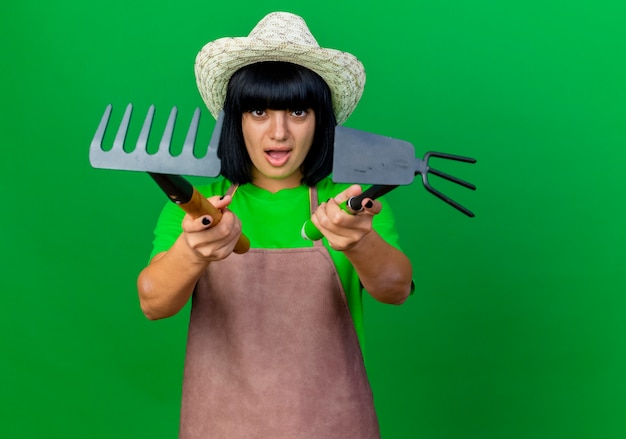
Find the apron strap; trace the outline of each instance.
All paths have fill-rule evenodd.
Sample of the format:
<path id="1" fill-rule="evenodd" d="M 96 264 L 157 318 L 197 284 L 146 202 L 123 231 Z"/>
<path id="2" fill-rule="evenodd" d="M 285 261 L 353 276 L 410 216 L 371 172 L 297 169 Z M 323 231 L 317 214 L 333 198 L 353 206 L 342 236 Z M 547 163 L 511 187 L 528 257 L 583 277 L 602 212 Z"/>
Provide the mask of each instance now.
<path id="1" fill-rule="evenodd" d="M 232 184 L 228 189 L 225 195 L 229 195 L 233 196 L 237 189 L 238 189 L 238 185 L 236 184 Z"/>
<path id="2" fill-rule="evenodd" d="M 315 186 L 313 187 L 309 187 L 310 209 L 311 216 L 315 211 L 316 211 L 319 205 L 318 200 L 318 194 L 317 187 Z M 314 247 L 319 248 L 323 247 L 322 239 L 317 240 L 313 241 Z"/>
<path id="3" fill-rule="evenodd" d="M 317 187 L 315 186 L 313 187 L 309 187 L 310 210 L 310 213 L 313 214 L 317 208 L 319 204 L 318 201 L 318 196 Z"/>

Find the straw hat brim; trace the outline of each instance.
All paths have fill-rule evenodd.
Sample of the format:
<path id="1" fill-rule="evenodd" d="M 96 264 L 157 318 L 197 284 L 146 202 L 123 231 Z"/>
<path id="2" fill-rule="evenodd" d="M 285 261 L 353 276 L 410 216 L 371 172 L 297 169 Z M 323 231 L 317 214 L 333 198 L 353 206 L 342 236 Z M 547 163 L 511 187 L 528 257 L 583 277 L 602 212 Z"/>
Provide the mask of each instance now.
<path id="1" fill-rule="evenodd" d="M 224 104 L 228 82 L 233 74 L 242 67 L 259 62 L 270 61 L 288 62 L 304 66 L 315 72 L 323 78 L 330 88 L 337 125 L 342 124 L 353 111 L 362 95 L 365 83 L 365 73 L 362 63 L 355 57 L 347 52 L 331 49 L 292 44 L 286 42 L 271 44 L 248 37 L 227 37 L 210 42 L 203 47 L 196 57 L 195 72 L 198 88 L 204 101 L 212 115 L 217 118 Z"/>

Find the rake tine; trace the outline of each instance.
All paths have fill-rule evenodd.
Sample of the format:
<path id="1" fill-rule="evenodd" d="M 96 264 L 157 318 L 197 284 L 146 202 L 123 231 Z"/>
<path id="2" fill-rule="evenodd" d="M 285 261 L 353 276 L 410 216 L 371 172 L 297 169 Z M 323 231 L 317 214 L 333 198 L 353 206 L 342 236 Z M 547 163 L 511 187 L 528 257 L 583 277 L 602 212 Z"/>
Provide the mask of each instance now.
<path id="1" fill-rule="evenodd" d="M 112 109 L 112 105 L 110 103 L 106 108 L 91 143 L 90 150 L 101 149 L 104 136 L 110 117 Z"/>
<path id="2" fill-rule="evenodd" d="M 219 114 L 215 125 L 213 133 L 210 140 L 209 146 L 209 150 L 217 150 L 219 145 L 219 141 L 221 134 L 223 124 L 224 114 L 223 109 Z"/>
<path id="3" fill-rule="evenodd" d="M 112 150 L 123 150 L 125 140 L 133 108 L 132 104 L 129 103 L 126 109 L 121 123 L 119 127 L 116 135 L 114 141 Z"/>
<path id="4" fill-rule="evenodd" d="M 152 172 L 164 174 L 182 174 L 191 176 L 210 177 L 217 177 L 220 173 L 220 162 L 216 152 L 221 124 L 219 120 L 213 133 L 211 145 L 202 157 L 197 157 L 194 153 L 201 115 L 200 108 L 196 109 L 189 127 L 181 152 L 175 155 L 171 151 L 178 109 L 174 106 L 171 110 L 160 139 L 160 143 L 153 153 L 148 151 L 149 138 L 153 136 L 150 132 L 155 124 L 154 118 L 156 110 L 154 104 L 149 107 L 134 148 L 130 151 L 125 151 L 124 143 L 128 142 L 128 132 L 132 117 L 133 105 L 129 103 L 117 131 L 113 146 L 106 151 L 102 149 L 108 127 L 113 112 L 112 105 L 107 106 L 92 140 L 89 153 L 89 161 L 94 168 Z"/>
<path id="5" fill-rule="evenodd" d="M 452 160 L 465 162 L 470 163 L 476 163 L 476 159 L 468 157 L 455 155 L 444 153 L 430 151 L 425 154 L 424 160 L 428 161 L 429 157 L 434 157 Z"/>
<path id="6" fill-rule="evenodd" d="M 437 190 L 432 187 L 429 183 L 427 178 L 427 174 L 422 174 L 422 178 L 424 187 L 432 194 L 436 196 L 448 204 L 470 217 L 475 217 L 474 213 L 469 210 Z"/>
<path id="7" fill-rule="evenodd" d="M 427 173 L 431 173 L 447 180 L 465 187 L 472 190 L 476 190 L 476 186 L 470 183 L 458 178 L 429 167 L 427 171 Z"/>
<path id="8" fill-rule="evenodd" d="M 476 163 L 476 159 L 468 157 L 461 156 L 444 153 L 430 151 L 425 154 L 424 159 L 426 165 L 425 169 L 426 173 L 431 173 L 436 175 L 447 180 L 465 187 L 472 190 L 476 189 L 475 185 L 450 175 L 442 172 L 430 167 L 428 163 L 430 157 L 442 158 L 443 159 L 459 161 L 469 163 Z M 421 169 L 424 170 L 423 166 Z"/>
<path id="9" fill-rule="evenodd" d="M 182 154 L 188 153 L 189 154 L 193 154 L 194 147 L 199 123 L 200 115 L 200 109 L 196 108 L 185 139 L 182 150 Z"/>
<path id="10" fill-rule="evenodd" d="M 136 151 L 145 151 L 146 149 L 150 131 L 153 119 L 155 108 L 154 110 L 154 105 L 151 105 L 148 110 L 148 112 L 144 121 L 136 146 Z"/>
<path id="11" fill-rule="evenodd" d="M 177 107 L 173 107 L 170 113 L 159 147 L 159 151 L 168 151 L 171 144 L 172 137 L 175 123 L 177 115 Z"/>

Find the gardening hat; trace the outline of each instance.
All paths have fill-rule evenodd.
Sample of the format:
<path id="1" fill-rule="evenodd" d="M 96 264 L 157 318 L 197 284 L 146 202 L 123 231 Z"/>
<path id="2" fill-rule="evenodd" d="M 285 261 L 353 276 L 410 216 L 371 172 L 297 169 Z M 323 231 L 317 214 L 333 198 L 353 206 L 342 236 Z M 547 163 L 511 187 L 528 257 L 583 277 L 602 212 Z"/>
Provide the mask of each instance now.
<path id="1" fill-rule="evenodd" d="M 223 107 L 229 80 L 238 69 L 251 64 L 268 61 L 281 61 L 301 65 L 313 71 L 322 77 L 330 88 L 335 116 L 338 125 L 342 124 L 353 111 L 362 95 L 365 82 L 365 72 L 362 64 L 354 55 L 334 49 L 321 48 L 313 36 L 302 18 L 294 14 L 283 12 L 273 12 L 264 17 L 254 28 L 247 37 L 224 37 L 208 43 L 198 53 L 195 63 L 195 72 L 198 89 L 209 111 L 216 118 Z"/>

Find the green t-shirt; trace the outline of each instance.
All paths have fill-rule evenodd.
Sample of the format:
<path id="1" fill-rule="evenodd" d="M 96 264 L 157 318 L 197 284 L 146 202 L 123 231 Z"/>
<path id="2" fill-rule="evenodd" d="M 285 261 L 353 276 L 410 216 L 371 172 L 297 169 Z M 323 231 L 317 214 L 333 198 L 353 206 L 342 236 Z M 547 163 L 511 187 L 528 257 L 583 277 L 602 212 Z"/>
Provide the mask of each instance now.
<path id="1" fill-rule="evenodd" d="M 229 207 L 242 222 L 243 233 L 248 237 L 253 248 L 291 248 L 312 247 L 314 243 L 301 237 L 301 229 L 306 220 L 310 219 L 310 191 L 306 185 L 273 193 L 250 184 L 245 184 L 238 188 Z M 329 252 L 341 280 L 359 340 L 363 349 L 363 327 L 362 286 L 355 270 L 344 254 L 329 247 L 327 241 L 323 238 L 323 243 Z M 173 203 L 168 203 L 164 208 L 157 223 L 151 257 L 170 248 L 183 230 L 180 225 L 185 212 Z M 373 218 L 373 227 L 384 240 L 396 248 L 400 249 L 393 214 L 382 197 L 383 210 Z M 329 177 L 317 184 L 318 198 L 320 202 L 332 198 L 347 188 L 349 184 L 335 184 Z M 224 195 L 231 185 L 226 179 L 211 184 L 197 187 L 198 191 L 205 196 Z"/>

